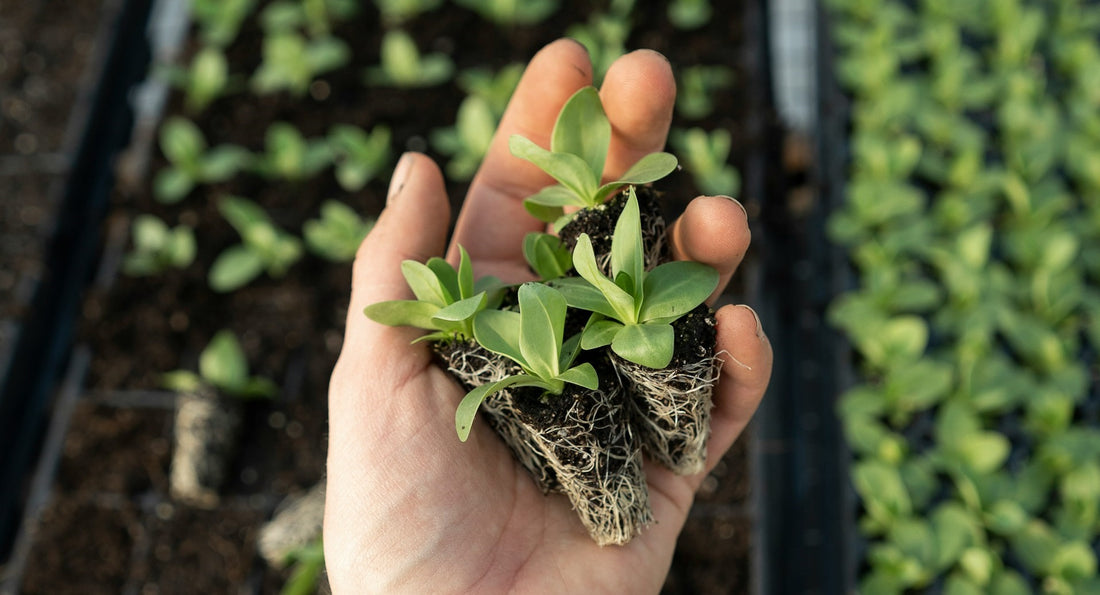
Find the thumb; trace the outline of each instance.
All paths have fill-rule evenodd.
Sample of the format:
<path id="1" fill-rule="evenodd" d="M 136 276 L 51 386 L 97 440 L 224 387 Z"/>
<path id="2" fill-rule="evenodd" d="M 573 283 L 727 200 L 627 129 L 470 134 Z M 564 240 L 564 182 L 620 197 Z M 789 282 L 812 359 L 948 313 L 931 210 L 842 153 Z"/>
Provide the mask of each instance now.
<path id="1" fill-rule="evenodd" d="M 442 175 L 437 165 L 426 155 L 410 152 L 401 156 L 395 169 L 387 196 L 387 202 L 374 227 L 359 247 L 353 264 L 352 288 L 346 325 L 345 349 L 376 331 L 379 325 L 364 316 L 363 310 L 367 305 L 382 301 L 408 299 L 413 297 L 401 271 L 401 262 L 409 259 L 422 262 L 433 256 L 441 255 L 445 247 L 450 210 Z M 382 334 L 396 338 L 405 346 L 421 331 L 404 328 Z"/>

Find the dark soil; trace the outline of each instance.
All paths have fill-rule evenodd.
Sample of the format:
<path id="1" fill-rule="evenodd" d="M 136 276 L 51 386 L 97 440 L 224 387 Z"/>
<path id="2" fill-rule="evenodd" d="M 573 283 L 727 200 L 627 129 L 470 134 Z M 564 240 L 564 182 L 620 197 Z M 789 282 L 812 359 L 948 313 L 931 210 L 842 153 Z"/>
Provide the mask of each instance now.
<path id="1" fill-rule="evenodd" d="M 588 234 L 598 263 L 601 256 L 610 253 L 615 226 L 626 204 L 629 194 L 625 189 L 602 205 L 578 211 L 573 220 L 562 228 L 559 233 L 563 246 L 570 251 L 574 249 L 581 234 Z M 671 260 L 670 244 L 663 241 L 666 231 L 665 221 L 661 213 L 660 193 L 649 187 L 636 187 L 636 195 L 638 199 L 643 240 L 647 254 L 658 241 L 661 247 L 655 263 L 647 260 L 647 267 Z"/>
<path id="2" fill-rule="evenodd" d="M 99 404 L 86 404 L 74 419 L 57 480 L 58 496 L 44 515 L 38 547 L 57 556 L 32 555 L 23 587 L 29 592 L 89 592 L 90 563 L 101 563 L 107 592 L 120 592 L 118 585 L 132 585 L 142 592 L 273 592 L 271 576 L 286 576 L 256 563 L 254 540 L 258 528 L 286 493 L 310 488 L 325 472 L 327 383 L 342 343 L 350 280 L 350 265 L 335 265 L 307 254 L 283 279 L 263 277 L 231 295 L 214 294 L 207 286 L 206 273 L 219 252 L 240 240 L 216 209 L 222 194 L 242 195 L 259 203 L 282 229 L 299 235 L 304 221 L 317 217 L 322 201 L 336 197 L 362 214 L 378 214 L 385 199 L 386 179 L 373 180 L 362 192 L 345 193 L 329 171 L 306 183 L 274 182 L 246 172 L 223 184 L 199 188 L 180 204 L 166 207 L 153 200 L 146 183 L 115 190 L 111 222 L 127 224 L 138 213 L 153 213 L 172 225 L 187 223 L 200 231 L 196 265 L 152 278 L 119 277 L 108 290 L 94 290 L 84 300 L 81 338 L 94 352 L 86 384 L 91 391 L 157 390 L 164 371 L 195 368 L 198 354 L 217 331 L 228 327 L 240 337 L 253 373 L 275 379 L 282 391 L 273 401 L 248 403 L 239 451 L 223 493 L 223 506 L 207 512 L 172 503 L 166 493 L 170 411 L 160 408 L 119 409 Z M 395 149 L 431 150 L 424 141 L 432 129 L 451 125 L 464 94 L 453 82 L 430 90 L 365 89 L 361 71 L 377 61 L 381 29 L 372 3 L 362 3 L 363 13 L 335 31 L 352 45 L 352 63 L 320 79 L 304 102 L 284 94 L 258 98 L 240 94 L 218 100 L 205 113 L 193 116 L 211 144 L 236 143 L 256 152 L 263 147 L 264 130 L 275 121 L 290 121 L 307 137 L 323 136 L 335 123 L 350 123 L 368 129 L 383 122 L 393 130 Z M 730 129 L 733 134 L 733 164 L 741 168 L 758 140 L 742 125 L 750 117 L 744 89 L 759 83 L 745 67 L 756 51 L 745 49 L 744 6 L 731 4 L 717 8 L 714 19 L 700 31 L 684 34 L 664 22 L 662 10 L 637 10 L 630 46 L 662 50 L 676 68 L 691 64 L 723 64 L 733 68 L 736 85 L 718 93 L 716 115 L 687 125 Z M 593 8 L 580 0 L 568 0 L 551 20 L 540 26 L 497 30 L 469 11 L 450 4 L 407 26 L 422 48 L 450 53 L 460 68 L 524 62 L 545 44 L 561 36 L 569 23 L 586 21 Z M 722 537 L 703 555 L 697 546 L 713 537 L 712 528 L 692 520 L 683 536 L 666 593 L 721 592 L 695 589 L 711 575 L 741 581 L 724 583 L 726 592 L 746 592 L 748 572 L 728 574 L 730 565 L 747 568 L 746 543 Z M 261 31 L 252 18 L 228 52 L 234 73 L 247 74 L 258 65 Z M 670 221 L 696 193 L 688 174 L 679 171 L 660 184 L 660 207 Z M 714 481 L 735 493 L 748 492 L 745 451 L 736 449 L 720 467 L 728 474 Z M 705 515 L 731 517 L 744 504 L 715 489 Z M 448 182 L 448 192 L 457 207 L 467 184 Z M 5 3 L 0 23 L 8 23 L 6 10 L 20 10 L 21 3 Z M 168 114 L 183 114 L 180 98 L 170 101 Z M 68 7 L 41 14 L 84 14 Z M 152 160 L 152 172 L 166 163 L 158 153 Z M 82 552 L 88 552 L 89 565 L 75 564 Z M 104 498 L 115 508 L 99 507 Z"/>
<path id="3" fill-rule="evenodd" d="M 675 335 L 674 352 L 669 367 L 676 368 L 696 363 L 702 360 L 713 356 L 717 338 L 716 320 L 713 312 L 705 303 L 698 306 L 690 312 L 672 323 Z"/>

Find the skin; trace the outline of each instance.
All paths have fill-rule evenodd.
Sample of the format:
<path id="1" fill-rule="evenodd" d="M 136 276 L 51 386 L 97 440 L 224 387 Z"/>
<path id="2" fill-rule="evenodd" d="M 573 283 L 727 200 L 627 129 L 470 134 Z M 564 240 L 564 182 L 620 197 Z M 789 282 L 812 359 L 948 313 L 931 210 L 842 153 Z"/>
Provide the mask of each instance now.
<path id="1" fill-rule="evenodd" d="M 459 443 L 454 430 L 454 410 L 464 393 L 445 372 L 433 364 L 426 344 L 408 345 L 423 331 L 379 325 L 362 316 L 364 306 L 380 301 L 413 298 L 399 269 L 402 259 L 423 260 L 445 252 L 456 263 L 458 243 L 470 252 L 476 275 L 495 275 L 510 283 L 532 279 L 519 251 L 524 233 L 546 229 L 524 211 L 521 200 L 552 181 L 546 174 L 508 153 L 508 136 L 517 132 L 546 147 L 557 112 L 571 94 L 591 82 L 591 65 L 582 45 L 561 39 L 542 49 L 532 60 L 512 100 L 461 211 L 451 245 L 447 246 L 448 204 L 439 167 L 423 154 L 404 154 L 396 169 L 386 207 L 356 256 L 345 342 L 330 384 L 330 427 L 324 545 L 330 582 L 335 593 L 402 592 L 657 593 L 668 571 L 676 541 L 700 483 L 745 427 L 758 406 L 770 376 L 773 352 L 756 315 L 748 306 L 725 306 L 718 311 L 718 349 L 725 359 L 715 396 L 706 472 L 681 477 L 647 460 L 645 467 L 655 523 L 626 546 L 598 547 L 589 537 L 563 495 L 544 496 L 484 422 L 477 418 L 468 443 Z M 621 57 L 607 73 L 601 94 L 613 131 L 607 174 L 615 177 L 643 155 L 663 148 L 672 114 L 676 88 L 669 63 L 658 53 L 642 50 Z M 739 203 L 722 197 L 698 197 L 671 227 L 675 257 L 707 263 L 719 270 L 723 287 L 739 264 L 751 240 L 746 215 Z"/>

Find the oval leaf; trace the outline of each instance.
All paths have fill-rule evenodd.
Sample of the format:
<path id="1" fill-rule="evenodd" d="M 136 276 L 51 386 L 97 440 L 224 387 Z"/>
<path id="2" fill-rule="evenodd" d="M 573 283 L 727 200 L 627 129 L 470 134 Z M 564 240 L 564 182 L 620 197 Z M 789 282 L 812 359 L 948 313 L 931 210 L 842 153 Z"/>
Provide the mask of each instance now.
<path id="1" fill-rule="evenodd" d="M 668 153 L 651 153 L 638 161 L 619 178 L 600 187 L 597 193 L 598 201 L 601 201 L 624 185 L 631 184 L 646 184 L 661 179 L 676 169 L 678 163 L 676 157 Z"/>
<path id="2" fill-rule="evenodd" d="M 533 142 L 519 135 L 511 135 L 509 142 L 509 147 L 513 155 L 533 163 L 583 200 L 583 206 L 591 206 L 596 204 L 595 195 L 598 189 L 598 177 L 580 157 L 567 153 L 558 153 L 545 150 Z"/>
<path id="3" fill-rule="evenodd" d="M 574 267 L 580 276 L 601 292 L 614 311 L 608 315 L 625 323 L 635 323 L 635 305 L 633 297 L 604 276 L 597 265 L 591 241 L 587 234 L 582 234 L 579 238 L 573 254 L 573 261 Z"/>
<path id="4" fill-rule="evenodd" d="M 585 363 L 578 366 L 568 369 L 557 378 L 560 380 L 577 385 L 592 390 L 598 389 L 599 383 L 599 378 L 594 368 L 591 364 Z"/>
<path id="5" fill-rule="evenodd" d="M 260 256 L 243 245 L 232 246 L 221 253 L 213 263 L 209 272 L 208 281 L 211 288 L 218 292 L 228 292 L 243 286 L 261 274 L 265 265 Z"/>
<path id="6" fill-rule="evenodd" d="M 556 153 L 567 153 L 579 156 L 599 180 L 602 174 L 611 139 L 611 126 L 602 106 L 598 91 L 591 85 L 579 90 L 570 97 L 563 106 L 553 128 L 551 140 L 551 150 Z"/>
<path id="7" fill-rule="evenodd" d="M 537 376 L 544 379 L 554 378 L 560 373 L 559 356 L 564 338 L 564 326 L 567 304 L 563 296 L 556 290 L 548 286 L 534 283 L 526 283 L 520 287 L 518 294 L 520 309 L 520 350 L 530 370 Z"/>
<path id="8" fill-rule="evenodd" d="M 481 294 L 465 299 L 456 302 L 438 310 L 432 319 L 453 322 L 461 322 L 471 319 L 480 310 L 484 309 L 486 302 L 486 293 Z"/>
<path id="9" fill-rule="evenodd" d="M 644 299 L 640 309 L 639 321 L 675 319 L 687 313 L 706 300 L 717 287 L 719 276 L 716 270 L 707 265 L 690 261 L 677 261 L 660 265 L 647 274 L 644 283 Z"/>
<path id="10" fill-rule="evenodd" d="M 625 328 L 622 324 L 616 321 L 606 320 L 601 320 L 589 324 L 584 330 L 581 339 L 581 347 L 586 350 L 591 350 L 611 344 L 618 333 L 621 329 Z"/>
<path id="11" fill-rule="evenodd" d="M 485 398 L 523 379 L 523 376 L 511 376 L 494 383 L 482 385 L 468 392 L 457 407 L 455 415 L 456 430 L 460 441 L 464 442 L 468 439 L 476 413 Z"/>
<path id="12" fill-rule="evenodd" d="M 667 367 L 671 361 L 674 349 L 674 330 L 670 324 L 645 324 L 643 325 L 627 325 L 618 331 L 611 344 L 612 351 L 627 360 L 650 368 L 659 369 Z"/>
<path id="13" fill-rule="evenodd" d="M 490 351 L 509 358 L 523 366 L 527 366 L 520 348 L 520 314 L 512 311 L 486 310 L 477 314 L 473 326 L 476 341 Z"/>
<path id="14" fill-rule="evenodd" d="M 401 270 L 406 280 L 418 300 L 430 303 L 442 308 L 454 301 L 450 293 L 444 287 L 436 273 L 427 265 L 411 260 L 402 261 Z"/>
<path id="15" fill-rule="evenodd" d="M 248 379 L 248 367 L 244 353 L 236 337 L 231 331 L 223 330 L 217 333 L 200 355 L 199 364 L 199 373 L 206 381 L 225 392 L 234 393 L 244 386 Z"/>
<path id="16" fill-rule="evenodd" d="M 439 306 L 430 303 L 411 300 L 397 300 L 380 302 L 366 306 L 363 312 L 367 317 L 376 322 L 391 326 L 410 326 L 430 330 L 438 330 L 438 325 L 434 323 L 432 319 L 440 310 Z"/>
<path id="17" fill-rule="evenodd" d="M 614 318 L 618 318 L 618 314 L 600 291 L 582 278 L 561 278 L 554 281 L 553 285 L 566 299 L 568 306 Z"/>

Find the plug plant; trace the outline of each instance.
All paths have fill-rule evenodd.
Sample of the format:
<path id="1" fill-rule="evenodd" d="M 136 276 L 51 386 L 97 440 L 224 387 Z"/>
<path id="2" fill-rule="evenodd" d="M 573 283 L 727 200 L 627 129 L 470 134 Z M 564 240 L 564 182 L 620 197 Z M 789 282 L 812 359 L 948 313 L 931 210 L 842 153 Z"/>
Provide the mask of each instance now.
<path id="1" fill-rule="evenodd" d="M 188 195 L 197 185 L 223 182 L 233 177 L 252 158 L 245 148 L 230 145 L 220 145 L 211 149 L 197 127 L 189 120 L 179 117 L 172 117 L 163 124 L 159 137 L 161 150 L 170 165 L 158 171 L 153 180 L 153 195 L 160 203 L 171 204 L 178 202 Z"/>
<path id="2" fill-rule="evenodd" d="M 474 11 L 484 18 L 501 27 L 525 26 L 538 24 L 551 15 L 559 8 L 559 0 L 456 0 L 456 3 Z"/>
<path id="3" fill-rule="evenodd" d="M 676 104 L 676 111 L 678 115 L 690 120 L 697 120 L 705 118 L 714 111 L 714 93 L 720 89 L 729 87 L 733 82 L 733 74 L 730 68 L 722 66 L 701 66 L 690 66 L 682 69 L 678 78 Z"/>
<path id="4" fill-rule="evenodd" d="M 216 334 L 200 354 L 197 373 L 189 370 L 177 370 L 163 374 L 162 383 L 165 388 L 182 393 L 199 393 L 213 391 L 221 395 L 243 400 L 274 397 L 278 390 L 277 385 L 268 378 L 251 375 L 245 354 L 235 334 L 228 330 L 222 330 Z"/>
<path id="5" fill-rule="evenodd" d="M 135 217 L 131 227 L 133 249 L 123 260 L 122 269 L 125 274 L 133 276 L 147 276 L 160 274 L 170 268 L 185 269 L 195 260 L 196 244 L 193 230 L 189 226 L 181 225 L 171 228 L 160 219 L 153 215 L 143 214 Z"/>
<path id="6" fill-rule="evenodd" d="M 437 8 L 442 4 L 442 0 L 374 0 L 374 4 L 381 15 L 385 28 L 394 28 L 399 27 L 423 14 L 429 13 Z"/>
<path id="7" fill-rule="evenodd" d="M 230 45 L 237 37 L 242 23 L 252 12 L 255 6 L 255 0 L 191 0 L 191 15 L 198 27 L 203 44 L 217 48 L 224 48 Z"/>
<path id="8" fill-rule="evenodd" d="M 513 134 L 508 143 L 513 155 L 531 162 L 555 179 L 559 183 L 548 187 L 525 199 L 524 205 L 531 214 L 543 221 L 553 222 L 559 228 L 570 219 L 564 215 L 564 207 L 596 208 L 615 192 L 628 185 L 645 184 L 660 179 L 673 171 L 677 164 L 676 158 L 669 153 L 652 153 L 642 158 L 617 179 L 601 185 L 611 134 L 611 128 L 595 87 L 585 87 L 569 98 L 561 110 L 553 128 L 549 151 L 522 136 Z"/>
<path id="9" fill-rule="evenodd" d="M 707 23 L 711 19 L 712 11 L 709 0 L 674 0 L 668 4 L 667 15 L 670 22 L 679 29 L 690 30 L 696 29 Z"/>
<path id="10" fill-rule="evenodd" d="M 275 226 L 264 210 L 254 202 L 240 197 L 229 196 L 222 199 L 218 205 L 219 211 L 241 237 L 242 242 L 226 249 L 220 253 L 211 266 L 208 276 L 209 287 L 218 292 L 229 292 L 244 286 L 265 272 L 270 276 L 276 278 L 283 276 L 289 267 L 299 260 L 302 251 L 300 240 Z"/>
<path id="11" fill-rule="evenodd" d="M 444 169 L 450 179 L 458 181 L 468 181 L 473 177 L 489 148 L 498 123 L 498 117 L 493 114 L 488 102 L 477 96 L 468 96 L 459 107 L 454 127 L 432 130 L 431 143 L 442 154 L 451 156 Z"/>
<path id="12" fill-rule="evenodd" d="M 228 66 L 223 50 L 214 46 L 204 46 L 197 51 L 187 68 L 170 66 L 160 70 L 172 86 L 183 90 L 185 109 L 192 114 L 202 113 L 213 101 L 230 93 L 235 84 L 228 72 Z"/>
<path id="13" fill-rule="evenodd" d="M 285 122 L 277 122 L 270 125 L 265 132 L 265 151 L 253 157 L 252 168 L 259 174 L 269 179 L 281 179 L 298 182 L 312 178 L 332 163 L 333 153 L 328 140 L 323 138 L 307 140 L 293 125 Z"/>
<path id="14" fill-rule="evenodd" d="M 734 195 L 740 191 L 740 176 L 736 169 L 727 162 L 731 147 L 731 136 L 728 130 L 719 129 L 708 132 L 700 128 L 693 128 L 686 130 L 673 130 L 670 136 L 670 141 L 676 150 L 684 159 L 685 167 L 691 174 L 698 189 L 706 195 Z"/>
<path id="15" fill-rule="evenodd" d="M 328 134 L 328 145 L 331 151 L 335 165 L 335 173 L 337 181 L 343 189 L 349 192 L 356 192 L 362 189 L 388 167 L 392 158 L 391 142 L 392 136 L 390 129 L 384 125 L 376 125 L 369 133 L 362 129 L 352 125 L 341 124 L 333 127 Z"/>
<path id="16" fill-rule="evenodd" d="M 436 257 L 424 263 L 408 260 L 402 262 L 402 273 L 417 299 L 380 302 L 366 307 L 364 312 L 367 317 L 377 322 L 393 326 L 410 326 L 433 331 L 413 341 L 468 341 L 474 338 L 474 318 L 477 313 L 498 306 L 503 296 L 500 281 L 493 277 L 485 277 L 475 281 L 469 254 L 460 246 L 460 262 L 457 270 L 443 259 Z"/>
<path id="17" fill-rule="evenodd" d="M 353 260 L 360 244 L 373 227 L 374 220 L 361 218 L 355 211 L 345 204 L 334 200 L 327 200 L 321 207 L 320 218 L 307 221 L 303 227 L 303 236 L 307 248 L 316 255 L 335 262 L 349 262 Z"/>
<path id="18" fill-rule="evenodd" d="M 331 35 L 333 25 L 349 18 L 359 10 L 358 0 L 278 0 L 268 5 L 261 14 L 261 24 L 267 34 L 303 31 L 312 39 L 327 37 Z"/>
<path id="19" fill-rule="evenodd" d="M 316 78 L 323 74 L 344 67 L 350 58 L 350 51 L 345 42 L 335 37 L 321 37 L 310 39 L 295 31 L 287 31 L 266 34 L 263 43 L 263 60 L 251 79 L 251 85 L 254 93 L 267 94 L 285 91 L 298 98 L 303 98 Z"/>
<path id="20" fill-rule="evenodd" d="M 415 88 L 435 86 L 444 83 L 453 76 L 454 65 L 450 58 L 440 52 L 422 56 L 414 41 L 406 32 L 399 30 L 393 30 L 386 33 L 383 38 L 380 53 L 380 65 L 369 68 L 366 73 L 366 81 L 368 85 L 404 88 Z"/>

